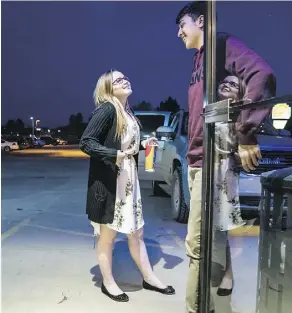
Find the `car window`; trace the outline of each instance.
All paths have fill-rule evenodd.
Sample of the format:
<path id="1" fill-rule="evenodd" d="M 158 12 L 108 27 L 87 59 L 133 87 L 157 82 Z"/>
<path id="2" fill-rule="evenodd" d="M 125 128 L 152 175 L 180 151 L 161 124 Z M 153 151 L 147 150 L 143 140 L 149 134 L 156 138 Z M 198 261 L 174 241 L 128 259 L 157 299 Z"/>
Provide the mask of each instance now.
<path id="1" fill-rule="evenodd" d="M 287 122 L 285 126 L 285 129 L 291 131 L 292 133 L 292 117 L 290 117 L 290 118 Z"/>
<path id="2" fill-rule="evenodd" d="M 173 127 L 174 132 L 177 133 L 180 119 L 180 115 L 181 114 L 177 113 L 173 116 L 173 118 L 170 124 L 170 127 Z"/>
<path id="3" fill-rule="evenodd" d="M 285 130 L 289 130 L 291 133 L 291 137 L 292 135 L 292 115 L 287 121 L 284 128 Z M 291 113 L 292 111 L 292 104 L 289 104 L 289 105 L 291 108 Z"/>
<path id="4" fill-rule="evenodd" d="M 273 123 L 270 116 L 262 122 L 258 130 L 258 133 L 261 134 L 273 136 L 279 136 L 281 133 L 281 131 L 277 129 L 273 126 Z M 183 135 L 187 135 L 188 133 L 188 122 L 189 116 L 188 112 L 185 112 L 184 115 L 182 125 L 182 129 L 181 134 Z M 292 122 L 291 121 L 292 118 L 287 122 L 285 129 L 292 131 Z M 287 128 L 287 123 L 288 125 L 288 127 Z M 289 124 L 290 122 L 291 126 Z"/>
<path id="5" fill-rule="evenodd" d="M 173 113 L 170 115 L 169 124 L 168 126 L 173 127 L 177 121 L 178 119 L 179 121 L 180 114 L 178 113 Z"/>
<path id="6" fill-rule="evenodd" d="M 135 114 L 135 115 L 138 119 L 140 122 L 142 126 L 142 132 L 146 134 L 146 133 L 149 134 L 156 131 L 158 127 L 163 126 L 164 126 L 165 118 L 165 116 L 163 115 L 143 115 Z"/>
<path id="7" fill-rule="evenodd" d="M 276 129 L 273 124 L 273 119 L 272 121 L 271 117 L 267 117 L 261 124 L 257 132 L 260 134 L 264 135 L 275 136 L 279 136 L 283 135 L 283 131 L 280 129 Z"/>

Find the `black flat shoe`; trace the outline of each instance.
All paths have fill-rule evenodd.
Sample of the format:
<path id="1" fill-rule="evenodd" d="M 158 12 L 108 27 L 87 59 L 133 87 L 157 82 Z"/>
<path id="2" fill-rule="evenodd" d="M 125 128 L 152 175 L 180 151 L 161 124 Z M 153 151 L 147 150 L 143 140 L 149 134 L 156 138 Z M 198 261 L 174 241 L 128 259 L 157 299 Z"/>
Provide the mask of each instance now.
<path id="1" fill-rule="evenodd" d="M 129 297 L 124 293 L 119 295 L 114 295 L 110 294 L 108 290 L 106 288 L 102 282 L 101 290 L 102 292 L 103 293 L 109 297 L 111 299 L 118 302 L 127 302 L 129 301 Z"/>
<path id="2" fill-rule="evenodd" d="M 166 295 L 171 295 L 175 294 L 175 289 L 171 286 L 166 286 L 168 287 L 161 289 L 163 288 L 159 288 L 151 285 L 144 280 L 143 281 L 143 288 L 147 290 L 155 291 Z"/>
<path id="3" fill-rule="evenodd" d="M 217 293 L 218 296 L 228 296 L 232 294 L 233 288 L 230 289 L 218 288 Z"/>

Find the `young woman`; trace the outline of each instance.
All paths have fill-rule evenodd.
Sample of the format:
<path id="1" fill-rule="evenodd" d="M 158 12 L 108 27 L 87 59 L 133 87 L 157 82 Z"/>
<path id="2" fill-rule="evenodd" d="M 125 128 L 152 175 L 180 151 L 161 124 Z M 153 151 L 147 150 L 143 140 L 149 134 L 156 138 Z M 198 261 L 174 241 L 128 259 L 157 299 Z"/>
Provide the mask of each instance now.
<path id="1" fill-rule="evenodd" d="M 140 130 L 139 125 L 128 105 L 128 98 L 132 92 L 129 79 L 117 70 L 111 70 L 99 77 L 94 93 L 94 99 L 97 107 L 80 141 L 80 149 L 90 156 L 90 163 L 86 212 L 95 232 L 99 234 L 97 250 L 97 259 L 103 279 L 101 291 L 115 301 L 124 302 L 129 301 L 129 297 L 117 286 L 112 274 L 112 253 L 114 240 L 118 231 L 127 235 L 130 253 L 143 277 L 143 288 L 159 292 L 168 295 L 176 293 L 173 287 L 164 285 L 155 275 L 150 264 L 143 237 L 143 229 L 144 223 L 140 190 L 137 172 L 137 162 L 140 145 Z M 149 144 L 156 144 L 156 138 L 150 138 L 141 142 L 144 148 Z"/>
<path id="2" fill-rule="evenodd" d="M 245 223 L 241 216 L 239 197 L 239 173 L 240 159 L 236 157 L 236 152 L 238 148 L 235 125 L 234 123 L 217 123 L 215 127 L 215 155 L 214 180 L 215 184 L 214 189 L 214 220 L 217 230 L 226 232 L 227 237 L 227 231 L 244 225 Z M 245 92 L 245 84 L 236 76 L 227 76 L 219 85 L 217 90 L 218 100 L 231 99 L 235 102 L 244 98 Z M 226 253 L 226 264 L 225 273 L 217 292 L 221 296 L 226 296 L 232 294 L 233 284 L 233 273 L 232 269 L 230 248 L 228 239 L 227 238 Z"/>

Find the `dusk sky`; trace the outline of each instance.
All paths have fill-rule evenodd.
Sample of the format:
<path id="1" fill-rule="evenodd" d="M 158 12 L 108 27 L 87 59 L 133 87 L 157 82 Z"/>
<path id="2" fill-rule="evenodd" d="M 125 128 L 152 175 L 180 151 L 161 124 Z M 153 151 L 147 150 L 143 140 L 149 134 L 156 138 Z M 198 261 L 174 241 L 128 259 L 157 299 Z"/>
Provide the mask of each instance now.
<path id="1" fill-rule="evenodd" d="M 158 106 L 160 102 L 170 96 L 176 98 L 182 108 L 187 108 L 187 92 L 192 66 L 193 50 L 187 51 L 177 35 L 176 15 L 186 2 L 68 2 L 58 2 L 1 2 L 2 10 L 2 125 L 9 119 L 21 118 L 26 124 L 30 125 L 30 115 L 41 120 L 40 126 L 54 127 L 67 124 L 70 114 L 82 112 L 86 121 L 94 107 L 92 96 L 97 78 L 105 71 L 113 67 L 120 69 L 132 81 L 133 93 L 130 99 L 131 105 L 143 100 L 151 102 L 153 106 Z M 292 42 L 291 38 L 292 22 L 292 2 L 217 2 L 218 20 L 217 29 L 235 35 L 266 59 L 277 75 L 277 95 L 292 94 L 291 78 L 292 68 Z"/>

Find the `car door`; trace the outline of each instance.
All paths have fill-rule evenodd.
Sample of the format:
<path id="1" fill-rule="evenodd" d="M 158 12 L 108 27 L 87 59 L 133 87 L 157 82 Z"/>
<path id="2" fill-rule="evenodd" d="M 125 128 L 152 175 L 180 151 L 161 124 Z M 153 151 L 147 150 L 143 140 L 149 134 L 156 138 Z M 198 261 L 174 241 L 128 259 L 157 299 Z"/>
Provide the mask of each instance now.
<path id="1" fill-rule="evenodd" d="M 183 116 L 183 111 L 178 111 L 173 117 L 172 121 L 170 125 L 175 133 L 176 134 L 174 139 L 169 138 L 165 140 L 164 146 L 162 151 L 161 160 L 162 158 L 161 167 L 162 175 L 164 179 L 163 180 L 167 182 L 171 180 L 173 169 L 173 160 L 175 159 L 176 155 L 176 142 L 178 141 L 181 134 L 181 128 Z"/>

